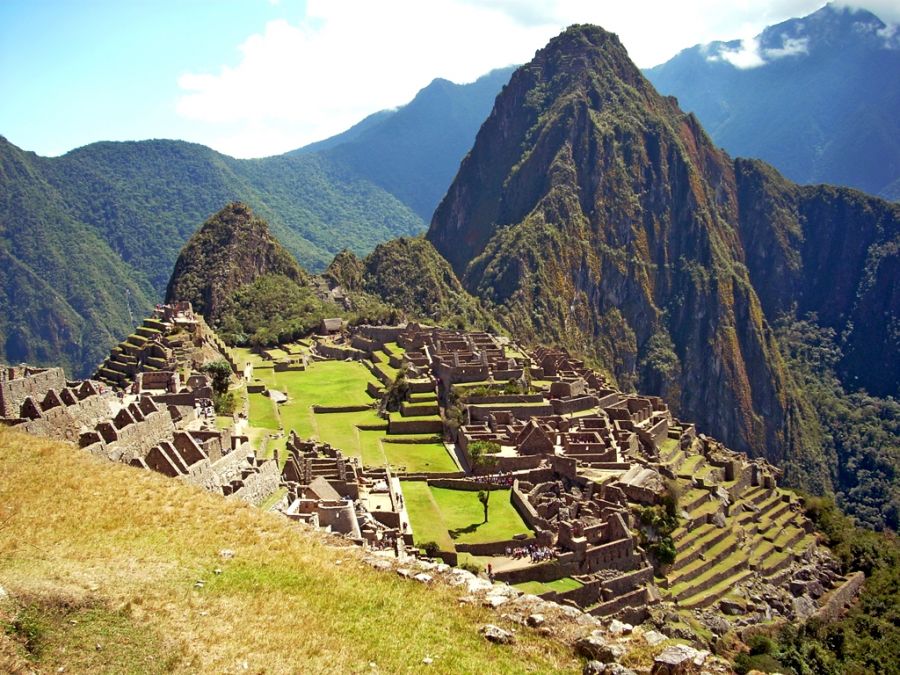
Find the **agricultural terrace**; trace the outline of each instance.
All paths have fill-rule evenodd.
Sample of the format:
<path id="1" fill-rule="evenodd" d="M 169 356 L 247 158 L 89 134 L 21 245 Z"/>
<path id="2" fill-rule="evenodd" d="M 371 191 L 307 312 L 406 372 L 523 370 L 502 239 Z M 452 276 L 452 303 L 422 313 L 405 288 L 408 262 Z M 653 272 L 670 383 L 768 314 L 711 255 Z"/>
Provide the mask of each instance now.
<path id="1" fill-rule="evenodd" d="M 404 498 L 416 541 L 422 543 L 434 540 L 442 550 L 453 550 L 456 542 L 474 544 L 509 540 L 519 534 L 529 534 L 529 529 L 511 503 L 509 490 L 492 490 L 489 505 L 488 522 L 484 523 L 484 512 L 476 491 L 457 490 L 433 487 L 422 481 L 403 481 L 402 486 Z"/>

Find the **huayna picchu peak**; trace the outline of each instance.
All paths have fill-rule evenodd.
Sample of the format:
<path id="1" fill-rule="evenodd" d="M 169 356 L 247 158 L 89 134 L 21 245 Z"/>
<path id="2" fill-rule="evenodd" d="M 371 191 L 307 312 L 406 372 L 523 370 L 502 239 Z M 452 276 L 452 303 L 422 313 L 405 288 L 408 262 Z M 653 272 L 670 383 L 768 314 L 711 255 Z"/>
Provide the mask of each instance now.
<path id="1" fill-rule="evenodd" d="M 736 162 L 712 143 L 694 116 L 681 111 L 673 98 L 660 96 L 638 70 L 615 35 L 593 26 L 573 26 L 552 41 L 510 79 L 434 217 L 427 236 L 460 276 L 464 285 L 518 334 L 550 341 L 596 357 L 625 386 L 664 396 L 678 412 L 736 448 L 769 458 L 785 468 L 788 480 L 812 490 L 830 489 L 835 465 L 810 439 L 813 413 L 789 372 L 770 324 L 784 312 L 817 313 L 822 324 L 840 334 L 847 354 L 838 367 L 878 393 L 896 393 L 897 341 L 895 333 L 875 325 L 869 306 L 892 301 L 900 207 L 847 189 L 819 187 L 797 188 L 761 163 Z M 886 361 L 865 360 L 861 345 Z M 897 317 L 896 308 L 879 304 L 878 310 Z"/>

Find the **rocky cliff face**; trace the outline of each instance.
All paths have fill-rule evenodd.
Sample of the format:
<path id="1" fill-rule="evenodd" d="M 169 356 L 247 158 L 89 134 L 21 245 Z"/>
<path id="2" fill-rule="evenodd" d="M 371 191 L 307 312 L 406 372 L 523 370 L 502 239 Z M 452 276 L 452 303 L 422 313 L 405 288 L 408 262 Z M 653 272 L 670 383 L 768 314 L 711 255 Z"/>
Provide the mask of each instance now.
<path id="1" fill-rule="evenodd" d="M 665 396 L 680 415 L 735 447 L 783 463 L 798 433 L 793 389 L 748 270 L 740 219 L 742 207 L 733 161 L 711 143 L 695 118 L 682 112 L 674 99 L 661 97 L 637 70 L 616 36 L 593 26 L 574 26 L 558 37 L 512 76 L 434 217 L 427 236 L 461 276 L 465 287 L 496 309 L 506 323 L 521 335 L 550 340 L 597 356 L 623 385 Z M 824 476 L 820 457 L 792 457 L 799 482 L 803 472 Z"/>
<path id="2" fill-rule="evenodd" d="M 249 207 L 239 201 L 228 205 L 205 222 L 187 243 L 180 253 L 166 291 L 166 301 L 187 300 L 210 322 L 215 322 L 226 302 L 237 289 L 267 275 L 279 275 L 303 285 L 309 278 L 295 260 L 269 232 L 267 224 L 253 214 Z"/>
<path id="3" fill-rule="evenodd" d="M 772 168 L 761 162 L 737 159 L 735 163 L 740 209 L 740 234 L 753 284 L 769 317 L 790 311 L 802 316 L 813 313 L 820 325 L 834 330 L 840 338 L 844 359 L 838 365 L 849 390 L 861 387 L 878 396 L 897 396 L 900 376 L 900 284 L 900 206 L 852 190 L 827 186 L 798 186 L 780 177 Z"/>

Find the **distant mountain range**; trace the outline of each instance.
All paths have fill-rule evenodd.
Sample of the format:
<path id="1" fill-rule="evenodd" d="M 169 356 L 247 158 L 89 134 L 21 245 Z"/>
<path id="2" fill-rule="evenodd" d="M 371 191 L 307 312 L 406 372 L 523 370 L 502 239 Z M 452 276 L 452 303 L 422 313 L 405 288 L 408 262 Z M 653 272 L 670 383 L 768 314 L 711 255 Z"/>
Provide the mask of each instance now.
<path id="1" fill-rule="evenodd" d="M 660 93 L 677 96 L 681 107 L 696 114 L 714 141 L 735 156 L 762 158 L 798 183 L 825 183 L 848 186 L 895 200 L 900 199 L 900 32 L 867 11 L 830 4 L 810 15 L 770 26 L 753 40 L 709 43 L 688 48 L 665 63 L 644 72 Z"/>
<path id="2" fill-rule="evenodd" d="M 241 199 L 269 222 L 273 232 L 307 269 L 320 272 L 344 247 L 363 255 L 393 237 L 421 233 L 511 70 L 496 71 L 467 86 L 436 79 L 405 107 L 375 114 L 341 135 L 284 155 L 256 160 L 236 160 L 197 144 L 162 140 L 92 144 L 52 159 L 21 150 L 0 136 L 0 281 L 0 361 L 64 364 L 75 377 L 92 372 L 110 346 L 129 333 L 136 318 L 161 299 L 178 252 L 197 226 L 229 202 Z"/>

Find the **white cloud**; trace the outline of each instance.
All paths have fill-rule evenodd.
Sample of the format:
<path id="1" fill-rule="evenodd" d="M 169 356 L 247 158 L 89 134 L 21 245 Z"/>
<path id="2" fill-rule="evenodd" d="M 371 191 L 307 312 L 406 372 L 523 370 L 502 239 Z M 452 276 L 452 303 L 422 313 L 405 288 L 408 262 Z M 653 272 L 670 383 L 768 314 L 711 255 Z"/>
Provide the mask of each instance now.
<path id="1" fill-rule="evenodd" d="M 309 0 L 302 20 L 272 20 L 238 46 L 236 61 L 213 72 L 184 72 L 178 83 L 183 92 L 175 105 L 179 116 L 196 124 L 198 140 L 226 153 L 245 157 L 279 153 L 344 130 L 371 112 L 404 104 L 436 76 L 459 82 L 471 81 L 495 67 L 527 62 L 550 38 L 572 23 L 594 23 L 619 34 L 631 57 L 642 67 L 658 64 L 689 45 L 735 36 L 755 36 L 767 25 L 816 10 L 823 0 L 735 0 L 727 4 L 716 0 L 648 0 L 625 3 L 606 0 L 375 0 Z M 738 67 L 753 67 L 763 62 L 757 46 L 748 37 L 739 49 L 721 56 Z M 785 45 L 784 50 L 799 49 L 799 45 Z"/>
<path id="2" fill-rule="evenodd" d="M 256 156 L 283 151 L 343 130 L 373 111 L 403 104 L 435 77 L 445 77 L 456 82 L 472 81 L 492 68 L 529 61 L 536 47 L 540 47 L 558 31 L 555 25 L 524 26 L 498 10 L 438 0 L 425 3 L 408 0 L 393 2 L 387 8 L 376 3 L 309 0 L 305 19 L 297 25 L 282 19 L 267 23 L 263 32 L 252 35 L 239 47 L 240 59 L 235 66 L 224 66 L 216 73 L 183 73 L 178 82 L 184 93 L 175 105 L 178 115 L 221 128 L 241 123 L 257 141 L 246 142 L 239 131 L 221 136 L 217 149 L 239 156 Z"/>
<path id="3" fill-rule="evenodd" d="M 748 38 L 740 41 L 739 47 L 735 49 L 723 48 L 707 57 L 707 60 L 712 62 L 719 61 L 724 61 L 729 63 L 739 69 L 746 69 L 755 68 L 764 65 L 765 61 L 760 54 L 759 46 L 759 42 L 757 38 Z"/>
<path id="4" fill-rule="evenodd" d="M 804 54 L 808 54 L 809 41 L 809 37 L 799 38 L 790 38 L 782 35 L 783 40 L 781 48 L 769 48 L 764 50 L 763 54 L 766 60 L 769 61 L 786 57 Z"/>

